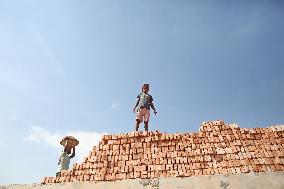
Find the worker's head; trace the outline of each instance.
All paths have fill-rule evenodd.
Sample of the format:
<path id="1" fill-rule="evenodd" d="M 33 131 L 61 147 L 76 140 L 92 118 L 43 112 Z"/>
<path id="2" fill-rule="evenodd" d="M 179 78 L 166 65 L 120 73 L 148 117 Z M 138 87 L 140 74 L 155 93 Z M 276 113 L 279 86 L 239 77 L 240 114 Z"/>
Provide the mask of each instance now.
<path id="1" fill-rule="evenodd" d="M 71 154 L 71 147 L 67 146 L 64 148 L 64 152 L 68 153 L 66 154 Z"/>
<path id="2" fill-rule="evenodd" d="M 148 93 L 149 89 L 149 84 L 143 84 L 142 88 L 142 92 L 147 93 Z"/>

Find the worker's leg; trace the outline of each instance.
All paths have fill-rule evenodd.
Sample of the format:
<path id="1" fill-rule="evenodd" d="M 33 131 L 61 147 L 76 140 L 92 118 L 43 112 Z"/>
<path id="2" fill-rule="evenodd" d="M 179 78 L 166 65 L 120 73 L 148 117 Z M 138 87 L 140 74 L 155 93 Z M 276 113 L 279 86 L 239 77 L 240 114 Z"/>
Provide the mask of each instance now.
<path id="1" fill-rule="evenodd" d="M 136 131 L 138 131 L 139 127 L 140 121 L 139 119 L 136 119 L 136 129 L 135 127 Z"/>
<path id="2" fill-rule="evenodd" d="M 138 131 L 139 127 L 139 125 L 142 121 L 143 123 L 143 111 L 141 109 L 137 109 L 139 110 L 136 112 L 136 126 L 135 130 Z"/>
<path id="3" fill-rule="evenodd" d="M 145 108 L 144 113 L 144 122 L 145 126 L 143 127 L 145 127 L 145 131 L 148 131 L 148 125 L 150 117 L 150 110 L 146 110 Z"/>
<path id="4" fill-rule="evenodd" d="M 145 131 L 148 131 L 148 121 L 143 123 L 146 125 L 144 125 L 145 129 Z"/>

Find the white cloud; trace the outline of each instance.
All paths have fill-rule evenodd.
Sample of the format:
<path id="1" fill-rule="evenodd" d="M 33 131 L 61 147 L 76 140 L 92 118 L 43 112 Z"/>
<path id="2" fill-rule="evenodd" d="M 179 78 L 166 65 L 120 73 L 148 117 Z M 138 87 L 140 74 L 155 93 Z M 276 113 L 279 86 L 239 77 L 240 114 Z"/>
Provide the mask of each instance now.
<path id="1" fill-rule="evenodd" d="M 111 109 L 114 110 L 118 108 L 119 104 L 115 102 L 114 101 L 111 105 Z"/>
<path id="2" fill-rule="evenodd" d="M 33 126 L 31 129 L 31 131 L 28 137 L 27 136 L 24 140 L 28 142 L 43 143 L 50 147 L 59 148 L 59 141 L 63 138 L 62 136 L 64 135 L 57 134 L 53 134 L 48 130 L 44 128 L 37 126 Z"/>
<path id="3" fill-rule="evenodd" d="M 63 134 L 57 133 L 53 133 L 46 129 L 38 126 L 33 126 L 35 127 L 31 127 L 31 131 L 29 135 L 23 140 L 26 142 L 42 144 L 48 145 L 46 146 L 51 147 L 58 151 L 61 151 L 60 148 L 63 149 L 63 148 L 59 143 L 61 139 L 65 136 L 73 136 L 79 140 L 79 144 L 76 148 L 76 158 L 78 161 L 82 161 L 84 157 L 87 157 L 92 149 L 92 148 L 98 144 L 102 136 L 103 135 L 107 133 L 88 132 L 78 131 L 71 131 Z"/>

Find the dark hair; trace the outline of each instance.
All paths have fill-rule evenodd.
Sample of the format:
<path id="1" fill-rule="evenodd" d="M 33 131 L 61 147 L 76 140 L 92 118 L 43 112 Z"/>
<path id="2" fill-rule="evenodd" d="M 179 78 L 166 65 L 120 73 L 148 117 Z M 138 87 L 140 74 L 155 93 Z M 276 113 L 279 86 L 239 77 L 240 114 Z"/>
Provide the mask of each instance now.
<path id="1" fill-rule="evenodd" d="M 143 89 L 144 88 L 148 88 L 149 90 L 149 84 L 143 84 L 142 87 L 142 91 Z"/>

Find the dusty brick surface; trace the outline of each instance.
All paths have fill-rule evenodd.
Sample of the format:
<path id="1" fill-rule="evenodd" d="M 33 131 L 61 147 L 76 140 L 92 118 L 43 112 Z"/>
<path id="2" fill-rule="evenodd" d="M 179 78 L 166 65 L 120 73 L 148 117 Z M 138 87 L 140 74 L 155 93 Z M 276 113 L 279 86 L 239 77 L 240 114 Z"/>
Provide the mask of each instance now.
<path id="1" fill-rule="evenodd" d="M 193 133 L 173 134 L 154 132 L 133 132 L 124 134 L 112 135 L 104 135 L 98 146 L 95 146 L 82 163 L 76 163 L 68 171 L 62 171 L 60 177 L 44 177 L 41 184 L 63 183 L 67 182 L 88 181 L 109 181 L 140 178 L 151 179 L 162 177 L 186 177 L 204 175 L 224 175 L 255 172 L 271 172 L 284 171 L 284 126 L 279 126 L 264 128 L 243 129 L 234 124 L 226 124 L 222 121 L 212 121 L 210 122 L 203 122 L 198 133 Z"/>

